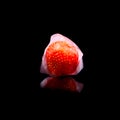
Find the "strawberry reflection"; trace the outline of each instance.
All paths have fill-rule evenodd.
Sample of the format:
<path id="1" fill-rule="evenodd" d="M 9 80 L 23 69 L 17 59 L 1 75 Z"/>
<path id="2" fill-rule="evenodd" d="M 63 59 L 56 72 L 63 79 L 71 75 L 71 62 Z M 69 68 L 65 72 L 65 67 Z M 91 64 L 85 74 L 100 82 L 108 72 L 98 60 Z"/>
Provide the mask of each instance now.
<path id="1" fill-rule="evenodd" d="M 49 77 L 45 78 L 40 84 L 40 87 L 43 88 L 57 89 L 56 90 L 58 89 L 67 91 L 76 92 L 81 92 L 83 88 L 84 84 L 76 81 L 76 80 L 71 77 Z"/>

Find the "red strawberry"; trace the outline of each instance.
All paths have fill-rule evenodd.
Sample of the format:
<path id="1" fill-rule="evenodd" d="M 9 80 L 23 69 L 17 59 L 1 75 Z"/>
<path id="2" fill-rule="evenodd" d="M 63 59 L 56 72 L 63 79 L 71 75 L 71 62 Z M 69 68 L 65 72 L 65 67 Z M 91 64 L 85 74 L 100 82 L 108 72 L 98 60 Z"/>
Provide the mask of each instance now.
<path id="1" fill-rule="evenodd" d="M 71 45 L 63 41 L 58 41 L 53 43 L 47 48 L 46 53 L 46 59 L 48 71 L 50 72 L 50 74 L 57 76 L 65 75 L 69 75 L 73 73 L 74 73 L 75 69 L 76 70 L 78 63 L 78 54 L 74 46 Z"/>
<path id="2" fill-rule="evenodd" d="M 74 75 L 78 73 L 82 70 L 83 66 L 82 58 L 83 54 L 76 44 L 68 38 L 62 35 L 58 34 L 55 34 L 51 36 L 50 42 L 46 48 L 43 55 L 42 59 L 41 70 L 40 68 L 41 73 L 45 73 L 50 75 L 53 76 L 61 76 L 70 75 Z"/>

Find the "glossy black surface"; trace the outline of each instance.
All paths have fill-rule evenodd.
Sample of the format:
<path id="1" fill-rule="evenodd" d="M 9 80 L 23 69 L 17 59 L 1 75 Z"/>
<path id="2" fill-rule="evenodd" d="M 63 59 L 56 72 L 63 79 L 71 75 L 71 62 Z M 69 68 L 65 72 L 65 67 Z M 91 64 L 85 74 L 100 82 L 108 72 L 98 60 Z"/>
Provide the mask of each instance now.
<path id="1" fill-rule="evenodd" d="M 34 100 L 44 104 L 46 103 L 48 104 L 50 100 L 52 103 L 56 101 L 57 102 L 61 101 L 62 102 L 67 101 L 65 102 L 66 104 L 69 100 L 72 103 L 76 102 L 75 103 L 79 105 L 81 105 L 82 102 L 86 104 L 87 103 L 101 99 L 103 92 L 105 97 L 107 93 L 104 93 L 105 87 L 104 89 L 104 85 L 105 81 L 101 75 L 103 75 L 105 70 L 102 70 L 103 67 L 102 64 L 104 60 L 103 56 L 104 52 L 104 42 L 106 38 L 104 36 L 105 32 L 104 28 L 103 30 L 104 25 L 99 16 L 94 16 L 98 13 L 92 14 L 91 12 L 87 11 L 86 10 L 85 14 L 78 15 L 70 14 L 66 14 L 66 17 L 64 17 L 59 14 L 51 14 L 50 13 L 51 17 L 47 14 L 45 19 L 43 15 L 40 16 L 36 16 L 39 14 L 32 14 L 32 18 L 30 23 L 28 20 L 27 29 L 24 30 L 27 31 L 26 36 L 24 39 L 26 43 L 27 43 L 25 47 L 25 48 L 29 51 L 25 53 L 25 58 L 30 52 L 30 59 L 29 57 L 27 61 L 25 61 L 28 65 L 27 69 L 26 70 L 23 66 L 23 71 L 25 70 L 25 75 L 27 76 L 25 80 L 23 79 L 22 85 L 23 84 L 24 86 L 24 82 L 26 82 L 25 87 L 26 91 L 27 91 L 25 95 L 30 95 Z M 76 81 L 81 82 L 84 84 L 84 88 L 81 93 L 74 93 L 63 91 L 54 91 L 40 88 L 40 83 L 44 78 L 48 77 L 48 75 L 42 74 L 40 73 L 40 69 L 41 61 L 44 50 L 48 44 L 50 40 L 50 36 L 54 34 L 59 33 L 69 38 L 79 46 L 84 55 L 83 58 L 84 67 L 82 71 L 77 75 L 76 76 L 72 76 Z M 103 97 L 102 97 L 103 100 L 105 98 Z M 24 40 L 23 43 L 24 45 Z"/>
<path id="2" fill-rule="evenodd" d="M 119 26 L 115 24 L 116 22 L 114 8 L 110 5 L 102 3 L 103 4 L 97 3 L 87 2 L 83 5 L 78 2 L 75 6 L 75 2 L 73 0 L 71 5 L 67 2 L 56 1 L 55 4 L 50 5 L 46 0 L 44 5 L 40 4 L 34 6 L 27 3 L 24 7 L 24 9 L 21 5 L 19 9 L 16 3 L 16 7 L 15 10 L 11 5 L 7 5 L 11 8 L 7 10 L 6 8 L 2 9 L 2 12 L 6 10 L 7 14 L 3 13 L 7 18 L 1 17 L 6 20 L 4 25 L 3 21 L 1 24 L 5 27 L 2 31 L 6 30 L 3 41 L 5 42 L 5 47 L 3 47 L 2 51 L 5 57 L 5 74 L 0 81 L 5 81 L 5 87 L 1 91 L 4 96 L 0 98 L 4 100 L 5 104 L 1 102 L 4 108 L 5 112 L 8 110 L 9 114 L 13 110 L 21 114 L 17 116 L 20 117 L 23 110 L 26 115 L 27 111 L 30 117 L 33 115 L 28 112 L 29 109 L 32 112 L 41 110 L 43 112 L 38 112 L 39 116 L 39 119 L 41 119 L 42 113 L 46 113 L 42 117 L 49 116 L 47 113 L 51 112 L 51 117 L 55 116 L 53 111 L 58 112 L 58 116 L 54 118 L 56 119 L 63 115 L 62 112 L 63 110 L 66 115 L 66 111 L 70 116 L 75 111 L 74 118 L 77 114 L 78 118 L 76 119 L 81 119 L 82 111 L 85 113 L 85 116 L 89 117 L 88 113 L 90 112 L 93 117 L 98 113 L 97 117 L 101 116 L 101 112 L 107 113 L 107 110 L 105 108 L 116 110 L 111 108 L 111 104 L 117 103 L 114 97 L 117 90 L 113 88 L 119 88 L 115 80 L 120 81 L 115 76 L 111 77 L 115 69 L 111 69 L 115 66 L 119 66 L 114 64 L 113 59 L 119 57 L 114 55 L 118 50 L 112 50 L 114 49 L 113 45 L 115 40 L 119 40 L 115 37 L 114 33 L 116 29 L 112 26 Z M 40 88 L 40 82 L 49 75 L 40 74 L 40 69 L 41 61 L 44 50 L 50 41 L 50 36 L 55 33 L 59 33 L 64 35 L 74 41 L 80 48 L 84 54 L 83 59 L 84 67 L 82 71 L 76 76 L 72 76 L 75 80 L 84 84 L 84 87 L 81 93 L 73 93 L 65 91 L 57 90 L 53 91 L 53 90 L 44 89 Z M 4 105 L 10 105 L 9 110 Z M 17 109 L 13 109 L 13 104 L 14 104 Z M 13 111 L 12 115 L 15 116 L 16 115 Z M 6 113 L 4 114 L 7 116 L 10 116 Z M 0 86 L 3 86 L 2 82 Z M 36 108 L 32 108 L 33 105 Z M 115 102 L 112 101 L 114 98 Z M 22 108 L 20 110 L 19 106 Z M 13 9 L 11 12 L 10 9 Z M 108 102 L 111 100 L 111 103 Z M 16 9 L 18 8 L 18 12 Z M 118 17 L 118 13 L 116 16 Z M 107 115 L 110 116 L 111 114 Z M 109 5 L 110 9 L 108 7 Z"/>

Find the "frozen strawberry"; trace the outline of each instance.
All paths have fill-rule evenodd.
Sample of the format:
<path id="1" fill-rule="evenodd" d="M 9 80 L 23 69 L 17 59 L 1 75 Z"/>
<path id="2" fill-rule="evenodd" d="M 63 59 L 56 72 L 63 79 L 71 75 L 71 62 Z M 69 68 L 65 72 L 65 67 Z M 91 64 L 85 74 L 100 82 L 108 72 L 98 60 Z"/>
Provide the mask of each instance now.
<path id="1" fill-rule="evenodd" d="M 40 68 L 41 73 L 45 73 L 50 75 L 53 76 L 60 76 L 71 75 L 75 75 L 80 72 L 80 71 L 83 67 L 83 63 L 82 58 L 83 54 L 76 44 L 73 42 L 68 38 L 60 34 L 55 34 L 51 36 L 50 42 L 46 48 L 43 55 L 42 59 L 41 70 Z"/>

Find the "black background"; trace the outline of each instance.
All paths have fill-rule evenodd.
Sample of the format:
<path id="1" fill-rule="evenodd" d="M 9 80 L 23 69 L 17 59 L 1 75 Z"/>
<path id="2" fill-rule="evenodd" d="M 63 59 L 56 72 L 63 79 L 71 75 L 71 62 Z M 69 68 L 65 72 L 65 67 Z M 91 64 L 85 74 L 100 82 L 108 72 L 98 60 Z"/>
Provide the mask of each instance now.
<path id="1" fill-rule="evenodd" d="M 102 82 L 102 80 L 100 80 L 99 72 L 101 72 L 101 70 L 98 56 L 99 50 L 99 48 L 104 47 L 101 46 L 103 41 L 101 40 L 104 35 L 103 30 L 103 23 L 102 19 L 96 14 L 100 14 L 98 12 L 86 11 L 79 13 L 80 14 L 74 12 L 72 13 L 68 11 L 68 12 L 64 13 L 64 15 L 61 13 L 51 13 L 47 16 L 44 19 L 42 15 L 41 18 L 40 23 L 39 20 L 33 22 L 30 31 L 31 29 L 31 33 L 32 49 L 32 79 L 32 95 L 36 98 L 45 101 L 49 100 L 50 101 L 60 101 L 65 102 L 71 101 L 71 103 L 77 103 L 78 100 L 78 104 L 79 106 L 81 100 L 87 100 L 88 103 L 93 100 L 97 100 L 101 96 L 102 92 L 101 88 Z M 50 40 L 50 36 L 55 33 L 59 33 L 62 34 L 71 39 L 79 46 L 82 51 L 84 55 L 83 59 L 84 65 L 84 69 L 77 75 L 72 77 L 77 81 L 84 83 L 84 88 L 82 92 L 80 93 L 74 93 L 59 91 L 53 91 L 49 90 L 41 89 L 39 85 L 42 80 L 46 77 L 49 75 L 46 75 L 42 74 L 38 71 L 40 71 L 41 59 L 45 48 L 48 44 Z"/>
<path id="2" fill-rule="evenodd" d="M 86 84 L 85 85 L 84 92 L 77 96 L 81 96 L 81 94 L 87 96 L 91 96 L 97 94 L 96 88 L 98 88 L 97 86 L 100 81 L 98 80 L 97 75 L 98 63 L 97 65 L 98 60 L 97 55 L 99 51 L 99 49 L 104 41 L 102 39 L 104 32 L 103 23 L 106 22 L 102 20 L 99 15 L 98 11 L 93 13 L 92 11 L 86 11 L 78 13 L 73 12 L 72 14 L 70 10 L 65 13 L 58 12 L 52 13 L 44 13 L 44 15 L 38 14 L 31 14 L 34 16 L 30 16 L 33 18 L 29 24 L 30 33 L 27 35 L 30 35 L 30 39 L 32 51 L 31 50 L 32 56 L 32 66 L 33 84 L 32 93 L 36 96 L 46 96 L 49 94 L 47 93 L 52 94 L 53 93 L 49 91 L 45 92 L 45 91 L 40 89 L 39 86 L 40 81 L 46 77 L 46 75 L 42 74 L 39 72 L 41 61 L 42 56 L 45 48 L 48 44 L 50 40 L 50 36 L 53 34 L 58 33 L 62 34 L 71 39 L 78 45 L 83 52 L 84 56 L 83 58 L 84 64 L 84 69 L 77 76 L 73 76 L 79 81 L 81 81 Z M 67 95 L 69 93 L 63 93 Z M 57 93 L 58 92 L 54 93 L 57 94 Z"/>
<path id="3" fill-rule="evenodd" d="M 2 90 L 6 104 L 9 114 L 14 105 L 15 106 L 14 110 L 19 113 L 28 113 L 30 117 L 34 111 L 40 115 L 39 118 L 42 117 L 42 114 L 49 117 L 48 114 L 50 111 L 52 117 L 55 116 L 54 112 L 58 113 L 58 117 L 63 116 L 63 112 L 68 115 L 72 115 L 81 117 L 83 112 L 88 117 L 96 115 L 98 113 L 98 117 L 105 113 L 106 114 L 108 109 L 112 112 L 111 107 L 115 106 L 116 100 L 114 96 L 117 91 L 113 92 L 113 88 L 117 88 L 115 80 L 119 80 L 113 75 L 115 63 L 114 61 L 114 65 L 112 61 L 115 55 L 114 53 L 113 46 L 116 41 L 114 33 L 115 28 L 114 28 L 116 20 L 112 20 L 115 18 L 115 13 L 112 6 L 108 4 L 102 3 L 102 5 L 99 3 L 86 2 L 85 4 L 77 3 L 70 3 L 70 0 L 69 3 L 61 2 L 56 2 L 52 5 L 47 2 L 42 4 L 43 3 L 33 5 L 23 3 L 20 7 L 17 3 L 16 6 L 12 7 L 8 4 L 9 8 L 2 11 L 6 10 L 6 14 L 4 14 L 3 21 L 6 23 L 3 23 L 4 28 L 2 30 L 3 32 L 6 31 L 4 36 L 5 48 L 2 50 L 7 53 L 3 55 L 6 57 L 4 66 L 5 72 L 4 79 L 0 81 L 5 81 L 5 86 Z M 72 77 L 77 81 L 84 83 L 84 87 L 82 93 L 74 93 L 63 91 L 54 91 L 40 88 L 40 82 L 49 75 L 40 74 L 40 69 L 41 61 L 44 50 L 48 44 L 51 36 L 56 33 L 60 33 L 74 41 L 80 48 L 84 54 L 83 59 L 84 67 L 82 71 L 77 75 Z M 22 111 L 17 111 L 17 109 Z M 15 115 L 13 111 L 13 116 Z M 115 102 L 111 100 L 115 100 Z"/>
<path id="4" fill-rule="evenodd" d="M 107 60 L 106 58 L 110 50 L 110 46 L 108 42 L 110 43 L 111 33 L 110 35 L 111 25 L 109 19 L 109 14 L 108 10 L 104 10 L 100 7 L 96 6 L 92 7 L 88 5 L 84 7 L 80 7 L 78 3 L 78 6 L 74 7 L 70 6 L 62 5 L 62 7 L 57 6 L 51 7 L 46 7 L 45 5 L 43 10 L 41 7 L 29 7 L 33 9 L 28 9 L 21 13 L 21 11 L 16 13 L 16 19 L 14 19 L 14 30 L 13 34 L 15 39 L 15 50 L 14 48 L 15 53 L 13 62 L 15 65 L 15 69 L 11 72 L 14 74 L 15 80 L 13 83 L 13 90 L 9 94 L 14 93 L 13 96 L 18 96 L 19 99 L 30 107 L 34 106 L 39 108 L 41 110 L 45 109 L 49 112 L 53 108 L 60 108 L 71 111 L 81 108 L 80 110 L 90 111 L 92 107 L 94 110 L 97 108 L 103 107 L 102 103 L 107 104 L 108 97 L 111 93 L 112 90 L 109 85 L 110 81 L 106 76 L 107 66 L 106 62 Z M 69 38 L 79 46 L 84 55 L 83 58 L 84 67 L 82 71 L 77 75 L 72 77 L 77 81 L 84 83 L 84 87 L 81 93 L 73 93 L 65 91 L 54 91 L 46 89 L 40 89 L 40 82 L 49 75 L 40 74 L 40 67 L 43 53 L 50 40 L 50 36 L 56 33 L 59 33 Z M 10 28 L 13 27 L 12 23 Z M 19 49 L 16 54 L 16 50 Z"/>

